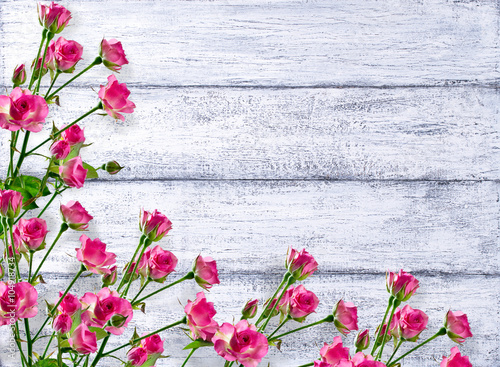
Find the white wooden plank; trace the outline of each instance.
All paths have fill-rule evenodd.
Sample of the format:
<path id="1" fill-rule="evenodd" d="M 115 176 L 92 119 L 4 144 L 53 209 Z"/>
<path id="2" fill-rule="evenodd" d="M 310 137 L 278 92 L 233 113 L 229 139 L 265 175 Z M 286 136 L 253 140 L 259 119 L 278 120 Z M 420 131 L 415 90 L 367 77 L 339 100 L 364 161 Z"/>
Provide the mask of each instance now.
<path id="1" fill-rule="evenodd" d="M 111 179 L 392 179 L 471 180 L 500 178 L 499 114 L 500 94 L 491 88 L 458 88 L 336 89 L 296 89 L 278 90 L 214 88 L 202 89 L 132 89 L 131 99 L 138 105 L 135 113 L 127 116 L 125 122 L 116 122 L 109 117 L 94 116 L 82 121 L 88 141 L 95 143 L 81 153 L 84 159 L 97 166 L 114 158 L 127 168 Z M 62 107 L 52 106 L 47 122 L 54 121 L 59 126 L 73 120 L 97 104 L 97 98 L 91 90 L 70 89 L 61 94 Z M 38 158 L 25 159 L 26 172 L 40 172 L 44 162 Z M 48 122 L 37 140 L 45 139 L 51 127 Z M 4 131 L 1 135 L 4 145 L 11 135 Z M 7 160 L 1 160 L 0 170 L 6 170 Z"/>
<path id="2" fill-rule="evenodd" d="M 496 1 L 385 1 L 367 0 L 331 1 L 327 0 L 309 1 L 280 0 L 271 2 L 262 0 L 240 1 L 127 1 L 126 6 L 120 1 L 79 1 L 60 1 L 73 12 L 74 18 L 64 37 L 81 41 L 85 48 L 84 62 L 88 64 L 95 58 L 98 44 L 103 36 L 121 39 L 131 63 L 122 74 L 126 80 L 141 85 L 252 85 L 273 86 L 282 85 L 442 85 L 460 83 L 496 83 L 499 77 L 498 12 Z M 35 2 L 27 0 L 8 0 L 0 3 L 1 22 L 0 48 L 2 72 L 0 85 L 8 83 L 10 70 L 17 64 L 32 59 L 38 45 L 40 29 L 37 23 Z M 93 78 L 83 77 L 81 83 L 88 84 Z"/>
<path id="3" fill-rule="evenodd" d="M 421 309 L 429 315 L 428 329 L 422 333 L 422 340 L 432 335 L 441 327 L 445 313 L 449 310 L 460 310 L 467 313 L 474 337 L 470 339 L 460 348 L 463 354 L 468 355 L 473 365 L 479 367 L 489 367 L 499 365 L 500 359 L 496 352 L 499 341 L 498 330 L 500 326 L 498 289 L 500 285 L 498 277 L 451 275 L 441 276 L 417 274 L 421 287 L 409 303 L 414 308 Z M 317 321 L 330 313 L 335 303 L 340 299 L 354 302 L 358 309 L 358 327 L 372 330 L 381 319 L 386 306 L 388 294 L 385 289 L 385 274 L 371 275 L 345 275 L 318 273 L 303 282 L 306 288 L 315 292 L 320 300 L 317 313 L 310 316 L 308 322 Z M 218 313 L 214 318 L 220 323 L 239 319 L 242 305 L 251 298 L 264 299 L 271 296 L 281 277 L 277 274 L 262 273 L 261 265 L 256 265 L 255 273 L 244 276 L 228 272 L 221 274 L 221 284 L 214 287 L 206 297 L 213 303 Z M 137 311 L 129 327 L 122 337 L 113 337 L 108 344 L 108 350 L 127 342 L 136 326 L 139 333 L 152 331 L 179 320 L 183 315 L 183 305 L 202 289 L 193 282 L 185 282 L 164 293 L 164 296 L 155 296 L 148 305 L 146 316 Z M 272 347 L 260 366 L 266 366 L 269 361 L 272 367 L 288 366 L 293 367 L 310 362 L 317 358 L 324 342 L 331 343 L 334 336 L 340 335 L 331 324 L 325 324 L 284 338 L 281 353 Z M 438 365 L 443 355 L 448 355 L 454 343 L 446 337 L 442 337 L 420 350 L 405 361 L 404 367 L 433 367 Z M 179 328 L 161 333 L 166 340 L 166 351 L 171 357 L 157 363 L 157 367 L 169 367 L 180 366 L 188 353 L 181 349 L 190 342 Z M 210 347 L 197 352 L 187 366 L 221 367 L 224 361 Z M 56 297 L 56 290 L 65 288 L 70 281 L 69 277 L 48 278 L 49 284 L 36 286 L 40 293 L 40 302 L 44 297 L 51 301 Z M 94 276 L 77 282 L 72 292 L 81 295 L 88 291 L 97 291 L 100 277 Z M 0 364 L 5 367 L 18 367 L 6 354 L 0 352 Z M 5 351 L 5 345 L 9 338 L 6 327 L 0 329 L 0 347 Z M 99 366 L 116 366 L 116 361 L 105 358 Z M 343 338 L 345 346 L 352 348 L 354 335 Z M 44 313 L 40 310 L 40 315 L 30 323 L 35 327 L 40 324 Z M 298 327 L 297 323 L 292 322 L 282 330 L 287 330 Z M 277 324 L 274 320 L 270 325 L 269 331 Z M 125 350 L 116 356 L 125 357 Z M 401 350 L 406 351 L 410 346 L 402 346 Z M 182 273 L 171 277 L 176 279 Z M 283 270 L 279 266 L 276 271 Z M 67 267 L 68 271 L 75 268 Z"/>
<path id="4" fill-rule="evenodd" d="M 498 237 L 498 184 L 491 182 L 330 182 L 268 181 L 190 182 L 175 181 L 171 182 L 114 182 L 89 184 L 86 188 L 64 193 L 63 203 L 69 200 L 79 200 L 95 218 L 87 234 L 91 238 L 98 237 L 116 253 L 121 264 L 125 263 L 135 248 L 139 237 L 138 216 L 141 206 L 148 210 L 158 209 L 172 220 L 174 228 L 162 244 L 178 254 L 180 263 L 187 267 L 200 252 L 206 256 L 211 255 L 217 259 L 223 272 L 253 273 L 257 262 L 259 271 L 270 272 L 282 265 L 288 247 L 307 248 L 320 262 L 320 270 L 331 273 L 383 273 L 389 268 L 402 268 L 447 274 L 499 274 L 500 256 Z M 58 246 L 61 250 L 51 255 L 47 271 L 55 271 L 61 264 L 75 261 L 66 254 L 74 256 L 80 233 L 70 231 L 64 235 Z M 46 216 L 53 231 L 49 236 L 49 243 L 55 236 L 60 220 L 55 207 Z"/>

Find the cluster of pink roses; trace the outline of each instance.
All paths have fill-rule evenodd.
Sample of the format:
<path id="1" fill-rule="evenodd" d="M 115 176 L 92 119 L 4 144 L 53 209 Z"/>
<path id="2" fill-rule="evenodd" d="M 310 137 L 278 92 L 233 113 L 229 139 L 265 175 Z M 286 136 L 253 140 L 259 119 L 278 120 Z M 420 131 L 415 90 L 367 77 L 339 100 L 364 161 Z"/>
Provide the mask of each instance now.
<path id="1" fill-rule="evenodd" d="M 132 348 L 127 354 L 127 359 L 131 366 L 137 367 L 145 364 L 148 359 L 155 360 L 163 353 L 164 349 L 164 340 L 162 340 L 158 334 L 155 334 L 142 340 L 140 346 Z"/>

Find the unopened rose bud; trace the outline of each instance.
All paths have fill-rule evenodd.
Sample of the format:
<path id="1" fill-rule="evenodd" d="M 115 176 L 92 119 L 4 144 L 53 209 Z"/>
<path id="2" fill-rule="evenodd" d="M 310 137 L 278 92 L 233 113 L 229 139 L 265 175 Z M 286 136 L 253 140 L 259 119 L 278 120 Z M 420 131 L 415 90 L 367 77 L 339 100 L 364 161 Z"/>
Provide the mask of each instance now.
<path id="1" fill-rule="evenodd" d="M 128 318 L 129 317 L 118 314 L 116 314 L 112 316 L 110 321 L 112 326 L 119 328 L 124 326 L 126 323 Z"/>
<path id="2" fill-rule="evenodd" d="M 53 322 L 53 326 L 54 330 L 62 334 L 64 334 L 70 331 L 72 326 L 72 320 L 70 316 L 68 315 L 63 313 L 56 317 Z"/>
<path id="3" fill-rule="evenodd" d="M 141 210 L 140 223 L 140 228 L 144 235 L 150 240 L 155 242 L 161 240 L 172 228 L 172 223 L 166 216 L 155 210 L 151 213 L 145 210 Z"/>
<path id="4" fill-rule="evenodd" d="M 23 198 L 22 194 L 16 191 L 10 190 L 0 190 L 0 215 L 4 217 L 10 218 L 14 218 L 18 216 L 20 212 L 22 205 Z"/>
<path id="5" fill-rule="evenodd" d="M 299 280 L 303 280 L 310 276 L 317 270 L 318 264 L 313 257 L 304 249 L 300 251 L 290 248 L 288 252 L 286 261 L 286 265 L 288 272 L 292 275 L 294 279 Z"/>
<path id="6" fill-rule="evenodd" d="M 460 311 L 454 312 L 450 310 L 446 314 L 444 326 L 445 326 L 447 335 L 456 343 L 464 343 L 465 339 L 472 336 L 467 316 L 466 314 Z"/>
<path id="7" fill-rule="evenodd" d="M 60 33 L 66 26 L 71 18 L 71 12 L 64 7 L 53 2 L 49 5 L 44 5 L 40 3 L 38 5 L 38 16 L 41 27 L 42 26 L 49 31 L 53 33 Z"/>
<path id="8" fill-rule="evenodd" d="M 69 154 L 71 150 L 71 148 L 69 144 L 66 140 L 57 140 L 51 145 L 50 150 L 51 155 L 57 160 L 61 160 L 66 158 Z"/>
<path id="9" fill-rule="evenodd" d="M 12 80 L 14 87 L 16 87 L 25 83 L 26 79 L 26 73 L 25 66 L 26 65 L 22 64 L 20 66 L 16 66 L 16 67 L 13 73 Z"/>
<path id="10" fill-rule="evenodd" d="M 276 304 L 277 303 L 277 299 L 276 298 L 271 301 L 270 299 L 264 304 L 265 308 L 265 309 L 263 312 L 264 317 L 266 317 L 267 318 L 272 311 L 272 315 L 271 317 L 278 315 L 279 311 Z"/>
<path id="11" fill-rule="evenodd" d="M 119 165 L 119 163 L 115 161 L 110 161 L 105 164 L 104 169 L 111 175 L 118 174 L 116 173 L 120 172 L 123 167 Z"/>
<path id="12" fill-rule="evenodd" d="M 403 302 L 408 300 L 416 291 L 419 287 L 419 281 L 412 275 L 401 270 L 400 269 L 399 273 L 388 272 L 386 276 L 386 287 L 389 293 L 398 300 Z"/>
<path id="13" fill-rule="evenodd" d="M 253 318 L 256 314 L 258 309 L 258 299 L 256 299 L 247 302 L 242 310 L 242 319 L 249 319 Z"/>
<path id="14" fill-rule="evenodd" d="M 357 351 L 361 351 L 367 349 L 370 343 L 369 329 L 366 329 L 358 334 L 355 342 L 356 350 Z"/>
<path id="15" fill-rule="evenodd" d="M 353 303 L 340 300 L 335 307 L 333 312 L 334 318 L 334 323 L 336 327 L 343 335 L 347 335 L 351 331 L 358 330 L 357 321 L 357 309 Z"/>
<path id="16" fill-rule="evenodd" d="M 105 287 L 110 286 L 115 284 L 117 280 L 117 267 L 115 266 L 113 266 L 110 268 L 111 272 L 110 274 L 103 274 L 102 279 L 103 287 Z"/>

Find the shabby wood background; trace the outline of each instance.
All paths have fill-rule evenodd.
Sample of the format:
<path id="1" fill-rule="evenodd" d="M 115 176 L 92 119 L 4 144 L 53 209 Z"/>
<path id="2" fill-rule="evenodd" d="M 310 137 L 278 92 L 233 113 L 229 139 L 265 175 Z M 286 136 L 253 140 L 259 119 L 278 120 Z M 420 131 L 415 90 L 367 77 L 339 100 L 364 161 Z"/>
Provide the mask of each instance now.
<path id="1" fill-rule="evenodd" d="M 95 116 L 85 120 L 86 136 L 94 145 L 84 151 L 84 159 L 97 166 L 113 158 L 128 167 L 118 175 L 88 182 L 83 189 L 65 193 L 61 201 L 79 199 L 95 218 L 88 235 L 101 238 L 117 255 L 122 265 L 138 241 L 138 208 L 159 209 L 173 220 L 175 228 L 163 245 L 179 256 L 179 269 L 173 280 L 185 273 L 198 252 L 218 259 L 221 282 L 207 297 L 216 304 L 218 322 L 231 322 L 247 299 L 268 297 L 280 280 L 287 246 L 306 247 L 317 259 L 321 268 L 306 284 L 321 300 L 318 313 L 310 317 L 311 322 L 324 316 L 341 297 L 359 306 L 359 328 L 373 328 L 381 317 L 388 297 L 384 287 L 384 271 L 403 268 L 419 277 L 421 288 L 410 304 L 430 314 L 428 337 L 438 329 L 448 308 L 467 312 L 474 336 L 461 349 L 477 367 L 500 366 L 499 187 L 499 1 L 393 0 L 293 1 L 289 0 L 201 1 L 76 1 L 62 1 L 73 13 L 74 19 L 62 35 L 85 45 L 81 68 L 95 58 L 101 37 L 121 39 L 130 61 L 117 78 L 129 86 L 138 109 L 122 123 Z M 15 65 L 33 59 L 40 35 L 34 0 L 0 1 L 0 87 L 10 88 L 10 75 Z M 315 360 L 320 347 L 338 334 L 329 324 L 286 338 L 281 352 L 272 349 L 261 365 L 294 366 Z M 103 68 L 91 71 L 61 95 L 62 108 L 52 108 L 49 118 L 61 126 L 97 104 L 95 91 L 109 73 Z M 135 323 L 143 333 L 181 318 L 186 299 L 193 299 L 200 288 L 185 282 L 163 297 L 154 298 L 145 315 L 137 315 Z M 36 287 L 42 296 L 51 299 L 69 282 L 68 272 L 77 268 L 73 249 L 79 245 L 78 233 L 66 233 L 43 275 L 48 284 Z M 404 361 L 407 367 L 435 367 L 454 344 L 445 337 Z M 170 358 L 159 362 L 158 366 L 179 366 L 188 354 L 180 349 L 189 341 L 179 329 L 163 333 Z M 188 365 L 222 366 L 222 360 L 209 348 L 197 352 Z M 97 277 L 81 279 L 74 289 L 80 294 L 99 285 Z M 25 164 L 27 173 L 40 173 L 35 158 Z M 17 366 L 4 352 L 0 352 L 0 366 Z M 0 350 L 5 350 L 10 334 L 3 328 Z M 7 154 L 8 134 L 1 133 L 2 154 Z M 54 227 L 58 225 L 56 209 L 47 218 Z M 110 359 L 101 366 L 116 366 Z"/>

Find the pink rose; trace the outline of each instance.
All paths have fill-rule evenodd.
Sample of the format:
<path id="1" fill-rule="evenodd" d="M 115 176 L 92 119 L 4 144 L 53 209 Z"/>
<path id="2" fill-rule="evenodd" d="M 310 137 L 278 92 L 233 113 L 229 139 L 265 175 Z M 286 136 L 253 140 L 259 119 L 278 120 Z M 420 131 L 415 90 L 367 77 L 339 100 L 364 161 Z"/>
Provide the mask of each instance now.
<path id="1" fill-rule="evenodd" d="M 370 344 L 370 340 L 369 331 L 370 330 L 366 329 L 365 330 L 359 333 L 358 334 L 355 341 L 355 345 L 357 350 L 360 351 L 367 349 Z"/>
<path id="2" fill-rule="evenodd" d="M 325 345 L 321 348 L 320 353 L 323 362 L 326 362 L 332 365 L 336 365 L 340 360 L 345 359 L 349 359 L 349 348 L 343 347 L 341 336 L 337 336 L 333 338 L 333 343 L 329 345 L 326 343 L 323 344 Z"/>
<path id="3" fill-rule="evenodd" d="M 469 360 L 470 359 L 466 356 L 462 356 L 457 346 L 451 348 L 451 355 L 448 357 L 443 356 L 443 359 L 440 365 L 440 367 L 472 367 L 472 365 Z"/>
<path id="4" fill-rule="evenodd" d="M 140 228 L 144 235 L 150 240 L 155 242 L 161 240 L 172 228 L 172 223 L 166 216 L 155 210 L 151 213 L 142 209 L 140 220 Z"/>
<path id="5" fill-rule="evenodd" d="M 38 2 L 38 15 L 39 21 L 41 26 L 53 33 L 60 33 L 66 26 L 71 18 L 71 12 L 62 6 L 53 2 L 49 5 L 44 5 Z"/>
<path id="6" fill-rule="evenodd" d="M 412 309 L 409 305 L 405 305 L 401 312 L 400 324 L 401 330 L 401 337 L 406 340 L 411 341 L 416 341 L 421 332 L 426 328 L 428 321 L 428 317 L 423 311 L 416 309 Z"/>
<path id="7" fill-rule="evenodd" d="M 102 86 L 98 94 L 99 98 L 102 100 L 103 108 L 107 114 L 116 119 L 125 120 L 124 116 L 119 113 L 132 113 L 136 105 L 128 99 L 130 92 L 127 88 L 125 83 L 120 84 L 114 75 L 110 75 L 108 78 L 108 83 L 106 86 Z"/>
<path id="8" fill-rule="evenodd" d="M 245 367 L 256 367 L 261 361 L 268 351 L 268 342 L 266 337 L 257 331 L 256 325 L 249 325 L 247 320 L 241 320 L 234 326 L 228 323 L 224 323 L 219 329 L 212 339 L 215 351 L 222 357 L 228 361 L 237 361 Z"/>
<path id="9" fill-rule="evenodd" d="M 85 265 L 88 270 L 96 274 L 110 274 L 111 270 L 107 268 L 115 263 L 116 255 L 106 251 L 106 245 L 97 238 L 93 240 L 84 235 L 80 236 L 81 248 L 75 249 L 77 253 L 77 259 Z"/>
<path id="10" fill-rule="evenodd" d="M 127 359 L 131 366 L 137 367 L 140 366 L 145 363 L 148 357 L 148 355 L 145 349 L 139 347 L 135 347 L 130 350 L 127 354 Z"/>
<path id="11" fill-rule="evenodd" d="M 62 138 L 68 142 L 70 146 L 72 146 L 85 142 L 84 129 L 80 128 L 81 127 L 76 124 L 71 126 L 65 130 L 61 133 Z M 65 127 L 64 125 L 63 128 Z"/>
<path id="12" fill-rule="evenodd" d="M 386 276 L 386 286 L 389 293 L 393 296 L 400 301 L 407 301 L 415 292 L 419 288 L 419 283 L 417 279 L 412 275 L 401 270 L 398 274 L 388 272 Z"/>
<path id="13" fill-rule="evenodd" d="M 72 316 L 79 310 L 80 310 L 82 306 L 77 296 L 70 293 L 67 293 L 59 305 L 57 309 L 62 313 Z M 63 293 L 64 292 L 59 292 L 59 300 Z"/>
<path id="14" fill-rule="evenodd" d="M 447 331 L 447 335 L 456 343 L 463 343 L 466 338 L 473 336 L 471 332 L 468 320 L 466 314 L 460 311 L 453 312 L 451 310 L 447 312 L 445 320 L 445 326 Z"/>
<path id="15" fill-rule="evenodd" d="M 19 235 L 22 242 L 20 249 L 21 252 L 35 251 L 42 250 L 45 246 L 45 238 L 48 232 L 47 227 L 45 220 L 38 218 L 34 218 L 26 220 L 22 218 L 19 222 L 18 227 L 19 231 Z"/>
<path id="16" fill-rule="evenodd" d="M 294 289 L 290 299 L 289 310 L 289 315 L 295 320 L 300 322 L 304 321 L 307 316 L 315 311 L 319 303 L 319 299 L 317 297 L 313 292 L 306 290 L 303 285 L 299 285 Z"/>
<path id="17" fill-rule="evenodd" d="M 326 362 L 315 360 L 314 363 L 314 367 L 337 367 L 335 366 L 334 366 Z"/>
<path id="18" fill-rule="evenodd" d="M 192 271 L 193 271 L 195 275 L 195 280 L 202 288 L 206 289 L 210 289 L 215 284 L 219 284 L 218 272 L 217 268 L 216 263 L 211 257 L 206 257 L 204 258 L 199 254 L 193 263 Z"/>
<path id="19" fill-rule="evenodd" d="M 175 255 L 169 251 L 163 250 L 160 246 L 156 246 L 151 250 L 148 262 L 148 274 L 150 278 L 157 282 L 163 283 L 168 275 L 175 270 L 178 261 Z"/>
<path id="20" fill-rule="evenodd" d="M 97 351 L 97 342 L 96 333 L 90 332 L 87 326 L 83 323 L 79 324 L 71 335 L 68 341 L 71 347 L 76 351 L 81 354 L 88 354 L 93 353 Z"/>
<path id="21" fill-rule="evenodd" d="M 22 129 L 20 128 L 33 132 L 37 132 L 41 131 L 43 122 L 44 123 L 49 111 L 48 106 L 43 97 L 36 95 L 32 95 L 28 89 L 24 90 L 18 87 L 15 87 L 9 96 L 1 95 L 0 98 L 0 127 L 12 131 L 16 131 Z"/>
<path id="22" fill-rule="evenodd" d="M 0 190 L 0 215 L 4 217 L 10 218 L 14 218 L 18 216 L 22 207 L 23 198 L 22 194 L 16 191 L 12 190 Z"/>
<path id="23" fill-rule="evenodd" d="M 12 80 L 13 83 L 15 87 L 16 87 L 22 84 L 26 81 L 26 73 L 25 66 L 26 65 L 22 64 L 18 66 L 17 65 L 13 73 Z"/>
<path id="24" fill-rule="evenodd" d="M 212 302 L 207 302 L 203 292 L 198 292 L 194 302 L 188 300 L 187 304 L 184 309 L 187 316 L 187 324 L 191 331 L 191 335 L 193 339 L 202 339 L 208 341 L 210 341 L 218 329 L 218 324 L 213 318 L 216 313 Z"/>
<path id="25" fill-rule="evenodd" d="M 57 68 L 57 70 L 67 73 L 71 73 L 73 72 L 78 61 L 82 59 L 83 47 L 78 43 L 76 41 L 68 40 L 60 36 L 55 43 L 54 50 L 54 57 Z"/>
<path id="26" fill-rule="evenodd" d="M 164 340 L 162 340 L 158 334 L 155 334 L 151 336 L 142 340 L 141 342 L 141 346 L 145 349 L 148 355 L 155 354 L 159 354 L 163 353 L 164 349 Z"/>
<path id="27" fill-rule="evenodd" d="M 66 140 L 57 140 L 52 144 L 50 148 L 50 152 L 55 159 L 57 160 L 61 160 L 66 158 L 69 154 L 71 150 L 71 148 L 69 144 Z"/>
<path id="28" fill-rule="evenodd" d="M 83 167 L 83 163 L 80 157 L 78 156 L 69 160 L 59 167 L 59 175 L 63 180 L 65 184 L 71 187 L 82 188 L 88 171 L 88 170 Z"/>
<path id="29" fill-rule="evenodd" d="M 287 255 L 286 264 L 289 273 L 297 280 L 303 280 L 313 274 L 317 269 L 318 265 L 314 258 L 304 249 L 299 252 L 292 248 L 290 248 Z"/>
<path id="30" fill-rule="evenodd" d="M 242 310 L 242 318 L 245 319 L 249 319 L 253 318 L 256 314 L 258 309 L 258 299 L 253 299 L 255 300 L 248 301 L 245 305 Z"/>
<path id="31" fill-rule="evenodd" d="M 343 335 L 347 335 L 350 331 L 354 330 L 358 330 L 357 321 L 357 309 L 353 303 L 340 300 L 337 304 L 333 312 L 334 318 L 334 323 L 337 328 Z"/>
<path id="32" fill-rule="evenodd" d="M 57 332 L 64 334 L 70 331 L 72 326 L 72 318 L 68 315 L 64 313 L 59 315 L 54 319 L 53 324 L 53 329 Z"/>
<path id="33" fill-rule="evenodd" d="M 384 363 L 373 360 L 375 359 L 370 355 L 365 355 L 361 352 L 359 352 L 355 354 L 355 356 L 351 359 L 351 363 L 352 361 L 354 367 L 387 367 Z"/>
<path id="34" fill-rule="evenodd" d="M 0 282 L 0 326 L 3 325 L 12 324 L 12 322 L 22 318 L 32 318 L 38 313 L 37 302 L 38 294 L 35 288 L 29 282 L 21 282 L 14 284 L 12 288 L 6 282 Z"/>
<path id="35" fill-rule="evenodd" d="M 113 71 L 119 71 L 124 64 L 128 64 L 128 60 L 127 60 L 121 43 L 115 39 L 111 39 L 108 41 L 103 39 L 100 46 L 100 50 L 99 54 L 101 57 L 104 65 L 109 69 Z"/>
<path id="36" fill-rule="evenodd" d="M 72 230 L 82 231 L 87 229 L 89 221 L 93 219 L 93 218 L 78 201 L 70 201 L 65 205 L 60 204 L 60 210 L 61 216 L 64 222 L 68 224 L 69 228 L 74 229 Z"/>

